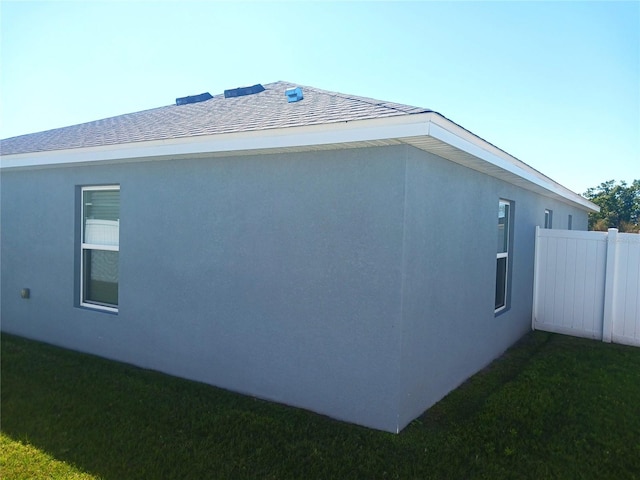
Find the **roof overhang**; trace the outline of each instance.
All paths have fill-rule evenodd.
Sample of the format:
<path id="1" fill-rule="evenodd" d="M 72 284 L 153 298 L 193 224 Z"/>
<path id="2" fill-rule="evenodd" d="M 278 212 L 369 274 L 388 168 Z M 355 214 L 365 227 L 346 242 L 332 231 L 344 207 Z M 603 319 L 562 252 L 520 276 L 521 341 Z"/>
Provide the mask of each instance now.
<path id="1" fill-rule="evenodd" d="M 27 153 L 0 156 L 0 170 L 8 170 L 87 165 L 99 163 L 118 163 L 151 160 L 309 151 L 406 144 L 437 155 L 459 164 L 534 192 L 569 203 L 592 212 L 600 211 L 598 206 L 547 177 L 533 168 L 435 112 L 324 124 L 187 137 L 113 145 Z"/>

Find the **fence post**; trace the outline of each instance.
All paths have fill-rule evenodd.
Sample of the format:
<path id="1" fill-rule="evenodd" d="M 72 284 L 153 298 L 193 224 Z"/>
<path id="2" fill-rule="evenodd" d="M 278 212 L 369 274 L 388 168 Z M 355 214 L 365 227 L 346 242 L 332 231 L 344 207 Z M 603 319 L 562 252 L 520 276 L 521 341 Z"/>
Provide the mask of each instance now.
<path id="1" fill-rule="evenodd" d="M 614 306 L 616 257 L 617 251 L 617 238 L 618 230 L 614 228 L 609 228 L 607 238 L 607 248 L 605 274 L 605 282 L 604 305 L 603 322 L 602 341 L 610 343 L 612 339 L 613 324 L 615 311 Z"/>
<path id="2" fill-rule="evenodd" d="M 539 239 L 540 231 L 540 226 L 536 225 L 535 229 L 534 250 L 534 266 L 533 289 L 533 295 L 532 318 L 531 329 L 534 330 L 536 329 L 536 322 L 538 311 L 538 294 L 539 296 L 538 287 L 538 270 L 540 267 L 539 262 L 540 264 L 540 237 Z"/>

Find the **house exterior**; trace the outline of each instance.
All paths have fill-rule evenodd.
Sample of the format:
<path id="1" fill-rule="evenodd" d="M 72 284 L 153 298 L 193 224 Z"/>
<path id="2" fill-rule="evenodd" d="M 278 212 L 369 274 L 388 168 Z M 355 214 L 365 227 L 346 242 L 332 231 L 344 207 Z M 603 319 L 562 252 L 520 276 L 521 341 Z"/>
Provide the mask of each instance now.
<path id="1" fill-rule="evenodd" d="M 299 407 L 372 428 L 397 432 L 454 388 L 496 358 L 531 328 L 535 225 L 587 230 L 587 213 L 598 207 L 434 111 L 280 82 L 270 84 L 226 91 L 224 95 L 186 97 L 169 106 L 1 141 L 1 310 L 3 331 Z"/>

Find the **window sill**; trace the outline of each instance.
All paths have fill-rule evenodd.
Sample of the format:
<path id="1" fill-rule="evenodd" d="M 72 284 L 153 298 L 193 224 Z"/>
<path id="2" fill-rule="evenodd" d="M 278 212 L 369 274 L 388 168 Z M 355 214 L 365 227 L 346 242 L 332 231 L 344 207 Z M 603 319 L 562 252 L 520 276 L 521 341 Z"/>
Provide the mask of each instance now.
<path id="1" fill-rule="evenodd" d="M 87 310 L 95 311 L 114 315 L 118 315 L 118 308 L 103 306 L 95 304 L 87 303 L 82 303 L 77 307 Z"/>

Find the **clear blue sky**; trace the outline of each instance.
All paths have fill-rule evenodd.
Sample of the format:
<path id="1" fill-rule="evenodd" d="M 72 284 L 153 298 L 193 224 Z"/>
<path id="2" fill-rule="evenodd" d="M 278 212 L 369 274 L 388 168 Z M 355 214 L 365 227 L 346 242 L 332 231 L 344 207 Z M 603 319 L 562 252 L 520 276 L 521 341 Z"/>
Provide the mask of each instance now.
<path id="1" fill-rule="evenodd" d="M 640 177 L 640 2 L 319 2 L 315 3 L 121 2 L 4 2 L 0 2 L 1 26 L 1 138 L 84 122 L 173 103 L 177 97 L 207 92 L 214 94 L 242 85 L 285 80 L 320 88 L 431 108 L 579 193 L 608 179 L 631 181 Z"/>

